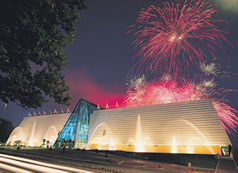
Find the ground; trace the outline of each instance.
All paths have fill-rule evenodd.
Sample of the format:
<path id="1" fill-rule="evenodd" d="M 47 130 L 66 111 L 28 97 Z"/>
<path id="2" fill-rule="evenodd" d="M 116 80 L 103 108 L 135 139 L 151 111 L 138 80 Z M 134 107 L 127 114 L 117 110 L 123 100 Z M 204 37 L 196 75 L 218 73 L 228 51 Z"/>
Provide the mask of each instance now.
<path id="1" fill-rule="evenodd" d="M 53 163 L 57 165 L 62 165 L 94 172 L 116 172 L 120 173 L 125 172 L 136 172 L 140 173 L 149 172 L 163 172 L 167 173 L 180 172 L 215 172 L 216 168 L 216 163 L 214 167 L 215 161 L 217 164 L 218 160 L 213 156 L 205 157 L 205 161 L 202 157 L 198 158 L 198 156 L 191 157 L 191 155 L 186 159 L 182 159 L 182 157 L 178 155 L 162 155 L 162 158 L 165 158 L 166 162 L 161 160 L 161 155 L 157 154 L 153 154 L 153 158 L 150 154 L 145 155 L 140 153 L 129 153 L 116 151 L 112 152 L 106 151 L 101 151 L 93 150 L 95 151 L 81 150 L 74 150 L 66 149 L 64 153 L 63 150 L 56 149 L 48 150 L 50 149 L 28 148 L 22 147 L 19 151 L 14 147 L 8 148 L 0 147 L 0 153 L 12 155 L 40 161 L 48 163 Z M 186 162 L 190 159 L 191 166 L 188 166 Z M 179 164 L 173 164 L 179 161 Z M 198 167 L 198 163 L 201 165 Z"/>

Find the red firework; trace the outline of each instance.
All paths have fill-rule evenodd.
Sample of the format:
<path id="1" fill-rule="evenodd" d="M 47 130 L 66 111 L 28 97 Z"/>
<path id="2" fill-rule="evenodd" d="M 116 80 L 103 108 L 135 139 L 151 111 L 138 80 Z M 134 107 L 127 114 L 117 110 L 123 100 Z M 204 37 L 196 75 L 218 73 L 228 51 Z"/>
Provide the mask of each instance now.
<path id="1" fill-rule="evenodd" d="M 236 132 L 236 128 L 238 125 L 238 118 L 236 115 L 237 111 L 229 105 L 227 100 L 221 99 L 217 99 L 218 96 L 227 93 L 233 90 L 223 90 L 225 89 L 216 90 L 212 87 L 206 85 L 203 81 L 197 84 L 194 82 L 186 82 L 180 83 L 172 79 L 164 80 L 160 82 L 147 83 L 143 85 L 138 84 L 133 87 L 135 88 L 130 88 L 127 92 L 127 96 L 125 99 L 125 107 L 132 107 L 146 105 L 159 104 L 174 103 L 178 102 L 191 101 L 205 99 L 211 99 L 215 109 L 220 119 L 222 124 L 228 133 L 232 133 L 232 130 Z"/>
<path id="2" fill-rule="evenodd" d="M 222 48 L 222 42 L 224 41 L 230 44 L 224 36 L 223 34 L 229 32 L 220 29 L 215 25 L 218 23 L 224 23 L 228 25 L 226 21 L 214 18 L 217 13 L 216 5 L 210 3 L 203 0 L 186 0 L 174 3 L 164 2 L 162 8 L 156 5 L 152 5 L 147 9 L 143 9 L 139 12 L 139 16 L 137 20 L 137 24 L 132 31 L 136 30 L 133 36 L 137 37 L 133 43 L 138 51 L 136 56 L 140 57 L 138 64 L 140 64 L 139 69 L 142 70 L 145 66 L 147 71 L 158 72 L 158 70 L 169 73 L 172 72 L 176 73 L 185 70 L 192 64 L 197 64 L 197 62 L 203 62 L 207 57 L 207 53 L 214 57 L 215 57 L 215 47 L 219 47 Z"/>

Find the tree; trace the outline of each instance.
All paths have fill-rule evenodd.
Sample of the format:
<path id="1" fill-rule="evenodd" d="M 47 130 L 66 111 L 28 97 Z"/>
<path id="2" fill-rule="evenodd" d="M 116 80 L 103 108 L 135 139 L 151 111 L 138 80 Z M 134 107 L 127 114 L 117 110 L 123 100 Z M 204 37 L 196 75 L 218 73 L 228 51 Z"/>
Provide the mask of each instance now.
<path id="1" fill-rule="evenodd" d="M 48 101 L 49 97 L 53 98 L 56 103 L 69 105 L 71 98 L 69 94 L 69 87 L 66 85 L 62 71 L 66 64 L 67 59 L 63 49 L 73 42 L 76 30 L 75 25 L 80 16 L 79 11 L 80 10 L 85 8 L 84 0 L 2 0 L 0 8 L 0 99 L 6 103 L 9 101 L 18 102 L 23 108 L 36 108 L 41 107 L 43 103 Z"/>
<path id="2" fill-rule="evenodd" d="M 20 146 L 21 142 L 21 140 L 17 140 L 14 142 L 16 146 Z"/>
<path id="3" fill-rule="evenodd" d="M 12 131 L 14 128 L 14 127 L 11 121 L 8 121 L 4 119 L 0 119 L 0 142 L 4 142 L 5 143 L 10 135 Z"/>

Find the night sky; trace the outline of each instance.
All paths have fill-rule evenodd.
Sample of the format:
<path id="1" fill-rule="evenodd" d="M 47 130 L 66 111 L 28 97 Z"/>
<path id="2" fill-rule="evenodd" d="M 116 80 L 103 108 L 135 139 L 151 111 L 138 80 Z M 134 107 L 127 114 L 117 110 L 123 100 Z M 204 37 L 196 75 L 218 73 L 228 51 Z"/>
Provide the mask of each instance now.
<path id="1" fill-rule="evenodd" d="M 66 81 L 70 88 L 70 92 L 73 98 L 70 107 L 71 112 L 80 98 L 82 98 L 105 107 L 107 102 L 109 105 L 115 105 L 117 100 L 119 104 L 123 102 L 123 98 L 126 94 L 127 87 L 125 83 L 126 74 L 130 71 L 138 59 L 132 59 L 135 54 L 132 44 L 134 39 L 131 34 L 127 34 L 131 25 L 135 24 L 139 12 L 141 8 L 146 8 L 157 1 L 153 0 L 95 0 L 87 0 L 88 9 L 81 11 L 81 18 L 77 27 L 77 31 L 74 43 L 65 49 L 68 59 L 68 64 L 63 72 L 66 77 Z M 213 2 L 218 1 L 218 8 L 219 18 L 226 20 L 229 24 L 229 35 L 225 35 L 235 48 L 231 48 L 228 44 L 224 44 L 224 48 L 230 57 L 231 64 L 219 48 L 216 55 L 219 59 L 219 63 L 228 71 L 232 73 L 232 80 L 228 79 L 216 80 L 220 88 L 231 89 L 238 90 L 238 14 L 238 0 L 213 0 Z M 5 114 L 5 118 L 13 122 L 14 126 L 18 126 L 24 117 L 30 112 L 41 112 L 45 111 L 48 113 L 50 109 L 52 113 L 56 108 L 59 113 L 61 108 L 66 111 L 66 106 L 58 105 L 51 100 L 49 103 L 44 104 L 42 108 L 25 110 L 17 105 L 19 104 L 10 102 L 7 106 Z M 238 92 L 232 92 L 226 97 L 234 108 L 238 111 Z M 232 143 L 237 143 L 238 139 L 232 138 Z M 149 79 L 154 77 L 148 73 L 146 75 Z M 2 112 L 4 106 L 2 104 L 0 110 Z"/>

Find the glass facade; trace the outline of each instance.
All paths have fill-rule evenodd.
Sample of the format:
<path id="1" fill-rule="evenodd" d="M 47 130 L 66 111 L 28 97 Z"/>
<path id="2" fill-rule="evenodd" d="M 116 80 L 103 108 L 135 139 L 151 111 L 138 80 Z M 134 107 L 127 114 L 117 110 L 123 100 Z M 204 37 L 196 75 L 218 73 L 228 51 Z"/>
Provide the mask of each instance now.
<path id="1" fill-rule="evenodd" d="M 85 148 L 88 142 L 88 134 L 90 117 L 91 113 L 98 107 L 94 104 L 87 101 L 83 99 L 80 99 L 74 110 L 65 125 L 58 137 L 54 145 L 55 148 L 59 148 L 63 146 L 67 146 L 69 148 Z"/>

